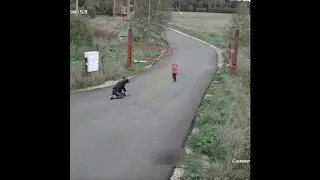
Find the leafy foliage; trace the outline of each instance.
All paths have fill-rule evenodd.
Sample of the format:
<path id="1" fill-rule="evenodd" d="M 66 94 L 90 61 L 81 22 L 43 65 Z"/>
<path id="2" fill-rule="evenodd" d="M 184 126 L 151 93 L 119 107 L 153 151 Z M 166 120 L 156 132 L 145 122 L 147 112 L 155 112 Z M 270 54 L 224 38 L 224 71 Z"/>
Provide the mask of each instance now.
<path id="1" fill-rule="evenodd" d="M 208 10 L 205 8 L 198 8 L 197 7 L 196 12 L 206 12 Z"/>
<path id="2" fill-rule="evenodd" d="M 170 6 L 170 1 L 168 0 L 150 0 L 151 1 L 150 6 L 150 14 L 149 11 L 149 0 L 138 0 L 136 4 L 134 15 L 132 19 L 132 22 L 133 28 L 141 33 L 144 38 L 155 38 L 159 37 L 166 31 L 165 27 L 168 23 L 172 21 L 172 14 Z"/>
<path id="3" fill-rule="evenodd" d="M 219 8 L 212 8 L 208 9 L 208 12 L 215 13 L 220 13 L 233 14 L 237 12 L 238 11 L 234 8 L 223 8 L 217 7 Z"/>
<path id="4" fill-rule="evenodd" d="M 194 12 L 194 11 L 199 12 L 204 12 L 202 11 L 197 11 L 198 8 L 204 8 L 207 10 L 205 11 L 216 13 L 227 13 L 227 11 L 224 11 L 226 7 L 226 9 L 234 9 L 241 3 L 251 4 L 250 3 L 249 1 L 238 0 L 234 1 L 226 0 L 172 0 L 172 6 L 177 12 L 179 9 L 179 5 L 181 11 L 185 11 Z M 209 11 L 209 9 L 213 9 L 214 8 L 220 8 L 219 10 L 223 12 L 216 12 L 213 10 Z"/>
<path id="5" fill-rule="evenodd" d="M 92 32 L 91 34 L 90 24 L 87 18 L 86 17 L 71 15 L 70 18 L 70 44 L 71 44 L 78 47 L 79 46 L 91 46 L 93 42 L 92 39 Z"/>
<path id="6" fill-rule="evenodd" d="M 230 44 L 234 42 L 235 31 L 238 30 L 239 30 L 239 38 L 240 46 L 248 46 L 250 43 L 250 11 L 249 7 L 245 4 L 239 4 L 238 8 L 236 13 L 232 15 L 229 25 L 227 25 L 224 29 L 224 36 Z"/>

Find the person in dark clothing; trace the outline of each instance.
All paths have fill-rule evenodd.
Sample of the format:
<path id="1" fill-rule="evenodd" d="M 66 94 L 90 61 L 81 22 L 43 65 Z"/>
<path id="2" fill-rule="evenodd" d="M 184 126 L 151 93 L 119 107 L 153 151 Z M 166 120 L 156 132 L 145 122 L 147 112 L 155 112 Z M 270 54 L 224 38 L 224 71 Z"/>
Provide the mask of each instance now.
<path id="1" fill-rule="evenodd" d="M 113 88 L 112 92 L 112 96 L 109 97 L 110 101 L 112 99 L 121 99 L 125 96 L 127 95 L 127 90 L 126 92 L 125 86 L 128 82 L 129 84 L 129 79 L 123 78 L 123 80 L 122 80 L 118 82 L 117 82 Z M 124 91 L 124 93 L 121 92 Z"/>

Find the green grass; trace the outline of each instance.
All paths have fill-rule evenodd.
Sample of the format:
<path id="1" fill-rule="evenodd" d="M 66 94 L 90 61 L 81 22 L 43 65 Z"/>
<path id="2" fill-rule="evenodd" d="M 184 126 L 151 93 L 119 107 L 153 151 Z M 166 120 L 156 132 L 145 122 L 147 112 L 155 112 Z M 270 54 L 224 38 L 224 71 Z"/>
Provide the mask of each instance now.
<path id="1" fill-rule="evenodd" d="M 219 48 L 224 48 L 228 47 L 228 45 L 226 41 L 222 36 L 222 35 L 217 34 L 213 33 L 201 32 L 195 30 L 189 29 L 189 30 L 180 26 L 174 25 L 175 24 L 171 24 L 168 26 L 174 29 L 178 30 L 182 32 L 188 32 L 188 34 L 199 39 L 205 39 L 205 41 L 209 43 L 214 45 Z"/>
<path id="2" fill-rule="evenodd" d="M 239 159 L 246 160 L 250 159 L 250 115 L 249 117 L 250 107 L 249 96 L 245 94 L 250 92 L 249 87 L 245 87 L 241 82 L 241 77 L 231 77 L 229 68 L 223 67 L 219 74 L 217 74 L 216 79 L 217 83 L 211 84 L 206 93 L 207 94 L 197 112 L 195 128 L 199 129 L 199 131 L 191 135 L 187 143 L 187 147 L 191 149 L 192 153 L 188 154 L 187 157 L 184 178 L 187 179 L 211 179 L 215 178 L 220 179 L 249 179 L 250 173 L 249 164 L 233 164 L 231 159 Z M 209 167 L 203 169 L 204 163 L 209 164 Z M 202 157 L 207 157 L 205 161 L 201 160 Z"/>
<path id="3" fill-rule="evenodd" d="M 120 46 L 115 46 L 111 47 L 107 46 L 100 46 L 100 59 L 99 64 L 100 67 L 98 72 L 92 72 L 89 76 L 85 77 L 84 74 L 84 61 L 70 61 L 71 68 L 70 73 L 71 78 L 70 81 L 72 89 L 79 89 L 97 85 L 102 84 L 109 80 L 115 80 L 120 79 L 123 77 L 127 77 L 145 72 L 147 70 L 145 67 L 155 62 L 157 60 L 152 60 L 146 63 L 135 63 L 132 70 L 127 70 L 127 46 L 122 46 L 118 45 Z M 147 51 L 145 50 L 133 49 L 134 59 L 144 60 L 147 55 Z M 158 57 L 163 53 L 160 51 L 150 51 L 150 57 L 154 58 Z"/>
<path id="4" fill-rule="evenodd" d="M 94 36 L 93 40 L 94 44 L 90 47 L 70 47 L 70 82 L 71 90 L 80 89 L 98 85 L 102 84 L 109 80 L 115 80 L 134 75 L 139 74 L 147 70 L 145 67 L 156 61 L 154 60 L 147 63 L 135 63 L 133 66 L 133 70 L 127 70 L 127 44 L 120 44 L 117 40 L 117 38 L 111 39 L 95 38 Z M 115 17 L 117 18 L 102 16 L 100 16 L 90 20 L 90 24 L 92 29 L 106 30 L 110 32 L 118 32 L 127 30 L 127 21 L 122 21 L 122 17 Z M 99 66 L 99 71 L 90 73 L 89 76 L 84 76 L 84 52 L 89 51 L 96 51 L 96 44 L 100 45 L 99 46 L 99 53 L 100 57 Z M 147 55 L 147 50 L 139 49 L 133 49 L 133 55 L 135 60 L 144 60 Z M 146 45 L 147 41 L 140 37 L 139 32 L 134 32 L 133 45 Z M 166 47 L 166 43 L 161 39 L 155 39 L 155 43 L 150 43 L 149 46 L 156 47 Z M 161 55 L 161 51 L 150 51 L 150 58 L 155 58 Z"/>
<path id="5" fill-rule="evenodd" d="M 231 76 L 230 68 L 224 66 L 216 76 L 215 82 L 210 85 L 206 92 L 206 95 L 197 111 L 195 127 L 196 131 L 191 134 L 186 145 L 192 152 L 187 154 L 186 161 L 184 168 L 183 178 L 187 180 L 245 180 L 250 178 L 250 164 L 240 164 L 232 163 L 232 159 L 241 160 L 250 160 L 250 48 L 241 47 L 238 59 L 238 71 L 235 77 Z M 226 49 L 227 45 L 220 34 L 208 28 L 205 33 L 201 27 L 199 31 L 195 30 L 196 24 L 184 20 L 188 23 L 181 21 L 175 25 L 170 25 L 175 29 L 179 30 L 185 33 L 196 37 L 220 48 Z M 211 16 L 209 13 L 190 13 L 186 15 L 190 19 L 201 19 L 202 15 L 205 19 Z"/>
<path id="6" fill-rule="evenodd" d="M 181 18 L 178 12 L 173 12 L 174 16 L 173 22 L 172 24 L 186 28 L 188 29 L 186 30 L 195 30 L 199 32 L 214 33 L 212 34 L 222 35 L 222 31 L 224 26 L 228 23 L 231 16 L 231 14 L 217 13 L 211 13 L 187 12 L 183 12 L 183 16 Z"/>
<path id="7" fill-rule="evenodd" d="M 226 42 L 228 41 L 223 38 L 223 34 L 230 36 L 232 36 L 227 39 L 234 38 L 234 34 L 223 33 L 226 27 L 229 23 L 235 21 L 229 21 L 233 18 L 232 14 L 218 13 L 213 13 L 191 12 L 183 12 L 183 17 L 180 16 L 179 12 L 173 12 L 174 17 L 170 27 L 177 29 L 182 29 L 189 32 L 190 34 L 194 34 L 195 37 L 202 38 L 206 39 L 208 43 L 212 43 L 216 46 L 221 48 L 227 45 Z M 241 29 L 240 39 L 245 36 L 247 37 L 241 40 L 242 43 L 247 45 L 250 40 L 250 30 L 248 31 L 246 27 L 248 26 L 250 28 L 250 24 L 247 24 L 247 26 L 243 26 Z M 246 19 L 250 21 L 250 16 Z M 237 16 L 236 21 L 240 18 Z"/>
<path id="8" fill-rule="evenodd" d="M 207 13 L 187 12 L 183 12 L 183 16 L 181 18 L 178 12 L 174 12 L 173 22 L 169 25 L 170 27 L 183 32 L 188 32 L 188 34 L 197 38 L 204 40 L 209 43 L 214 45 L 219 48 L 225 48 L 228 46 L 227 41 L 223 38 L 222 33 L 223 27 L 228 24 L 231 14 L 213 13 Z"/>

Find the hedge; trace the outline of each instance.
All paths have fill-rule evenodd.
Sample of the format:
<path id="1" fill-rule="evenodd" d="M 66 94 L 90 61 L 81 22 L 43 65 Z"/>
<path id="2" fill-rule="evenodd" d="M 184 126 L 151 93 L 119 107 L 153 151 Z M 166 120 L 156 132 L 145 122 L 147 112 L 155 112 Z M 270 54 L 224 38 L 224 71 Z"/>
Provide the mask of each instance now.
<path id="1" fill-rule="evenodd" d="M 197 7 L 196 12 L 207 12 L 207 8 L 198 8 Z"/>
<path id="2" fill-rule="evenodd" d="M 208 12 L 215 13 L 225 13 L 232 14 L 236 13 L 237 9 L 236 11 L 236 8 L 212 8 L 208 9 Z"/>

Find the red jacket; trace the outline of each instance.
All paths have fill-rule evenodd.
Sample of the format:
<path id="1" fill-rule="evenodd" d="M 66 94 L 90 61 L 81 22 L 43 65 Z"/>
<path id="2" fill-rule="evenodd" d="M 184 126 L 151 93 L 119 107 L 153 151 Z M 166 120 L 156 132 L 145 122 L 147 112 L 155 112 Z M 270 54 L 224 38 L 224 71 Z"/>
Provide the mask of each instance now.
<path id="1" fill-rule="evenodd" d="M 177 66 L 174 66 L 172 69 L 172 73 L 178 73 L 179 69 Z"/>

